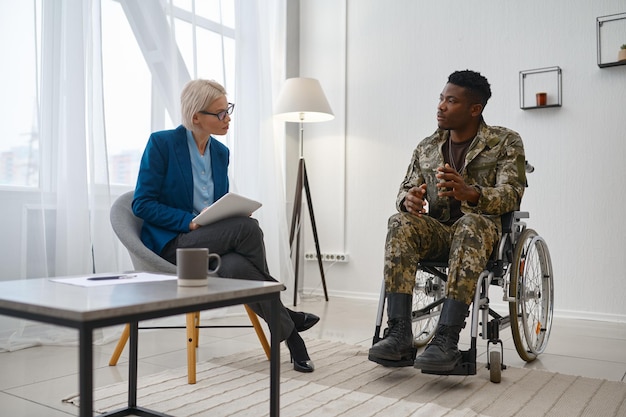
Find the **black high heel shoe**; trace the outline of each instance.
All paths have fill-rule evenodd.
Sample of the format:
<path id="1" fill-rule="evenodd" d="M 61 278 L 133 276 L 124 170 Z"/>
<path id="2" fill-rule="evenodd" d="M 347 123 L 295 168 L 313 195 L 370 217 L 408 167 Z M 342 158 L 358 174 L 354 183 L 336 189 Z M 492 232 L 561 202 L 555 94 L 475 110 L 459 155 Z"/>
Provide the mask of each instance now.
<path id="1" fill-rule="evenodd" d="M 305 331 L 309 329 L 319 322 L 320 318 L 314 314 L 310 313 L 302 312 L 295 312 L 291 310 L 287 309 L 290 316 L 295 325 L 295 329 L 299 332 Z"/>
<path id="2" fill-rule="evenodd" d="M 291 335 L 285 341 L 290 353 L 291 361 L 293 364 L 295 371 L 306 373 L 314 372 L 314 364 L 310 359 L 303 340 L 295 329 L 294 330 Z"/>

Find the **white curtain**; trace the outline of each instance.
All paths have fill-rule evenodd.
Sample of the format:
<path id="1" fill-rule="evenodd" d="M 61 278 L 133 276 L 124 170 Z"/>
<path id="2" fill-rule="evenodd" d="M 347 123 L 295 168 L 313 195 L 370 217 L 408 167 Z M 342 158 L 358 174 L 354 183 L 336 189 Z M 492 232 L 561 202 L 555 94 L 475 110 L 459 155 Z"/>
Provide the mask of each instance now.
<path id="1" fill-rule="evenodd" d="M 236 93 L 237 113 L 235 117 L 236 131 L 232 152 L 233 175 L 241 194 L 252 196 L 263 202 L 263 208 L 255 214 L 264 232 L 269 269 L 274 277 L 292 288 L 294 278 L 288 239 L 284 177 L 285 145 L 284 124 L 273 122 L 273 102 L 285 80 L 285 0 L 272 0 L 253 2 L 246 0 L 238 0 L 236 4 L 236 39 L 237 45 L 236 68 L 237 89 Z M 281 294 L 288 298 L 285 291 Z"/>
<path id="2" fill-rule="evenodd" d="M 110 227 L 109 210 L 113 199 L 109 182 L 104 109 L 100 0 L 44 0 L 42 4 L 41 86 L 38 122 L 39 126 L 41 162 L 41 190 L 28 209 L 26 244 L 22 244 L 21 258 L 28 261 L 22 278 L 59 276 L 128 270 L 133 267 Z M 273 100 L 284 80 L 285 0 L 250 1 L 238 0 L 236 4 L 236 101 L 235 134 L 231 144 L 232 177 L 239 191 L 264 203 L 257 216 L 264 231 L 269 265 L 272 275 L 290 287 L 293 277 L 288 245 L 284 185 L 284 125 L 275 125 L 272 115 Z M 0 350 L 14 350 L 34 345 L 76 343 L 76 331 L 22 320 L 0 318 Z M 180 54 L 171 51 L 172 42 L 160 42 L 161 48 L 168 48 L 169 61 L 157 67 L 173 69 L 153 75 L 162 96 L 164 87 L 179 86 L 190 71 L 182 71 Z M 120 0 L 126 14 L 139 17 L 162 10 L 151 3 L 147 10 L 138 6 L 146 4 L 135 0 Z M 118 338 L 119 329 L 107 329 L 93 335 L 97 344 Z M 178 102 L 178 93 L 159 98 L 164 102 Z M 161 39 L 174 37 L 159 30 Z M 154 24 L 142 32 L 149 33 Z M 172 115 L 172 119 L 179 120 L 180 115 Z M 164 23 L 163 14 L 157 21 Z"/>
<path id="3" fill-rule="evenodd" d="M 108 215 L 111 202 L 109 191 L 103 107 L 99 0 L 85 2 L 81 0 L 47 0 L 42 3 L 41 90 L 38 124 L 41 156 L 41 185 L 36 204 L 31 204 L 25 215 L 27 227 L 22 257 L 28 260 L 24 278 L 77 275 L 95 272 L 114 271 L 121 267 L 117 260 L 115 239 L 109 224 Z M 76 340 L 76 331 L 20 320 L 11 321 L 16 329 L 1 329 L 0 349 L 13 350 L 37 344 L 69 343 Z M 109 336 L 100 331 L 94 335 L 97 341 L 108 340 Z"/>

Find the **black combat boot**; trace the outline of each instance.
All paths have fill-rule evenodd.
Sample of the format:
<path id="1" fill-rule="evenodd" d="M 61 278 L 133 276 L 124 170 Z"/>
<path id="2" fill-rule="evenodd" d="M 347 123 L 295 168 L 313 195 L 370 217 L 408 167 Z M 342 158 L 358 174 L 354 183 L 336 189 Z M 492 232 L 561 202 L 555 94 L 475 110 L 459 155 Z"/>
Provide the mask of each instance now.
<path id="1" fill-rule="evenodd" d="M 388 332 L 386 337 L 378 342 L 370 348 L 368 358 L 370 360 L 388 366 L 394 366 L 386 362 L 406 361 L 409 358 L 414 357 L 414 353 L 415 349 L 413 343 L 411 313 L 412 307 L 412 294 L 392 293 L 387 293 Z"/>
<path id="2" fill-rule="evenodd" d="M 465 324 L 465 319 L 468 313 L 469 306 L 460 301 L 450 299 L 446 299 L 443 305 L 437 329 L 434 338 L 425 349 L 423 353 L 415 359 L 414 367 L 429 372 L 440 372 L 445 373 L 453 370 L 462 361 L 462 355 L 458 348 L 459 335 Z"/>

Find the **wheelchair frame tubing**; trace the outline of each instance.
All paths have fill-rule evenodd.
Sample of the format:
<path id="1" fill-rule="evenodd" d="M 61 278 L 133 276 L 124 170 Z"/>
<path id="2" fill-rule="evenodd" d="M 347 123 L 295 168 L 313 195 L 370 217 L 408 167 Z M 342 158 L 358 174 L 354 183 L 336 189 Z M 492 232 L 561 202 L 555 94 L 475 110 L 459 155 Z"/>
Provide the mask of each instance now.
<path id="1" fill-rule="evenodd" d="M 373 341 L 372 345 L 376 344 L 376 343 L 382 339 L 380 333 L 382 325 L 383 317 L 383 313 L 386 300 L 385 287 L 385 281 L 383 280 L 381 288 L 381 293 L 376 319 L 375 332 L 373 337 Z"/>

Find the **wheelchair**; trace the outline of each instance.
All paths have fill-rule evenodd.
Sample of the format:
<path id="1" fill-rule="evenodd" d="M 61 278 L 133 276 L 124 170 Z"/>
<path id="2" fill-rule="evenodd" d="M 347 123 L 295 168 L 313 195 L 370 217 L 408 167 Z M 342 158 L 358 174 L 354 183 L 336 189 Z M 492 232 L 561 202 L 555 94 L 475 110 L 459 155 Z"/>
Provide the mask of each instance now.
<path id="1" fill-rule="evenodd" d="M 552 325 L 554 288 L 551 258 L 545 240 L 532 229 L 528 228 L 523 220 L 529 218 L 529 212 L 515 211 L 502 216 L 502 235 L 485 269 L 478 278 L 476 290 L 471 310 L 470 349 L 461 351 L 462 361 L 454 370 L 437 375 L 476 375 L 477 337 L 487 341 L 487 366 L 491 382 L 497 383 L 501 382 L 501 373 L 506 367 L 503 362 L 504 347 L 500 335 L 500 330 L 510 327 L 516 351 L 524 361 L 531 362 L 546 349 Z M 397 361 L 379 361 L 382 365 L 391 367 L 412 366 L 419 347 L 425 346 L 434 335 L 445 296 L 448 266 L 446 262 L 419 262 L 413 293 L 412 321 L 413 325 L 414 349 L 411 360 Z M 492 284 L 502 288 L 504 302 L 508 304 L 508 315 L 502 315 L 489 307 L 489 288 Z M 373 345 L 379 341 L 385 303 L 385 286 L 383 282 L 377 314 Z M 500 349 L 489 349 L 493 344 Z M 383 330 L 384 338 L 388 329 Z M 422 373 L 435 373 L 426 371 Z"/>

